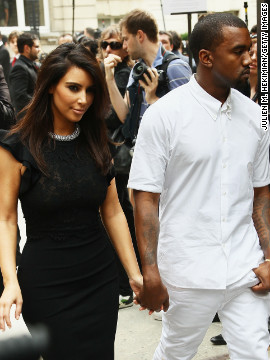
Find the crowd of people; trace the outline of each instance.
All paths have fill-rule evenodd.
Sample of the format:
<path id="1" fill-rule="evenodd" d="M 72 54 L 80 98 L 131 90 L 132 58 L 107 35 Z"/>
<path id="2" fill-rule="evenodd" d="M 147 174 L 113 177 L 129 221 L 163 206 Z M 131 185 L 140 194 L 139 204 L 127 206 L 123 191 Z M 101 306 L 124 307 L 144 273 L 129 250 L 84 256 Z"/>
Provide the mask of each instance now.
<path id="1" fill-rule="evenodd" d="M 184 53 L 181 38 L 175 31 L 160 31 L 151 13 L 137 9 L 129 12 L 120 22 L 101 31 L 88 28 L 75 36 L 67 33 L 60 36 L 56 50 L 41 56 L 40 42 L 36 35 L 14 31 L 7 37 L 14 56 L 10 55 L 4 43 L 0 43 L 0 198 L 0 266 L 1 270 L 0 329 L 11 326 L 10 311 L 12 304 L 16 305 L 15 318 L 22 314 L 31 333 L 32 325 L 43 323 L 50 333 L 50 346 L 41 353 L 44 360 L 60 360 L 113 359 L 118 310 L 132 306 L 134 302 L 162 321 L 162 335 L 153 359 L 188 360 L 193 358 L 210 324 L 217 313 L 223 325 L 223 334 L 211 339 L 214 344 L 227 344 L 231 358 L 238 360 L 266 360 L 269 341 L 268 329 L 270 277 L 270 199 L 269 134 L 260 127 L 260 108 L 258 104 L 257 32 L 254 26 L 249 33 L 244 21 L 233 15 L 224 13 L 203 15 L 193 29 L 188 43 L 194 59 Z M 19 249 L 19 230 L 17 224 L 17 207 L 20 200 L 26 223 L 27 242 L 21 255 Z"/>

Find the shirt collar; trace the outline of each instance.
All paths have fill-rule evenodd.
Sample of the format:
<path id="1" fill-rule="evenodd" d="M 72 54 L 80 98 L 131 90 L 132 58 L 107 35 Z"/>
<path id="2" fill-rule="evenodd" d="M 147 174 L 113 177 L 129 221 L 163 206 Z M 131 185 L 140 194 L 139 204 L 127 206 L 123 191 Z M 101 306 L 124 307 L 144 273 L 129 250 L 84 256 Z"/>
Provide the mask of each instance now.
<path id="1" fill-rule="evenodd" d="M 153 62 L 152 67 L 153 68 L 154 68 L 161 65 L 163 60 L 162 49 L 161 50 L 162 45 L 163 44 L 159 43 L 159 46 L 157 54 Z M 145 61 L 141 58 L 138 60 L 145 63 Z"/>
<path id="2" fill-rule="evenodd" d="M 156 67 L 162 64 L 163 58 L 161 47 L 162 45 L 163 44 L 159 43 L 159 48 L 155 59 L 153 63 L 152 67 Z"/>
<path id="3" fill-rule="evenodd" d="M 224 104 L 222 106 L 222 103 L 207 92 L 199 85 L 195 78 L 195 75 L 193 74 L 189 82 L 189 86 L 190 86 L 192 90 L 192 94 L 200 104 L 209 114 L 212 118 L 212 119 L 216 121 L 219 113 L 221 111 L 226 113 L 227 117 L 231 120 L 231 90 Z"/>

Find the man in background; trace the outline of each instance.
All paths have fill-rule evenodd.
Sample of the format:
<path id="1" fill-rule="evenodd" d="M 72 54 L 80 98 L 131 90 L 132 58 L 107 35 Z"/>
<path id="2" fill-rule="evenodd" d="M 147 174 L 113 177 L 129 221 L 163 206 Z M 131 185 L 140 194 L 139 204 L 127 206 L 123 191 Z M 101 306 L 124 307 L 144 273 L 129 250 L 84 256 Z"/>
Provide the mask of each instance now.
<path id="1" fill-rule="evenodd" d="M 10 75 L 10 87 L 11 99 L 14 106 L 17 115 L 31 100 L 33 95 L 37 77 L 37 67 L 34 61 L 38 59 L 38 55 L 40 51 L 40 45 L 38 37 L 36 35 L 28 33 L 23 33 L 18 37 L 17 42 L 18 50 L 20 54 L 19 58 L 12 69 Z M 20 113 L 19 118 L 24 114 Z"/>

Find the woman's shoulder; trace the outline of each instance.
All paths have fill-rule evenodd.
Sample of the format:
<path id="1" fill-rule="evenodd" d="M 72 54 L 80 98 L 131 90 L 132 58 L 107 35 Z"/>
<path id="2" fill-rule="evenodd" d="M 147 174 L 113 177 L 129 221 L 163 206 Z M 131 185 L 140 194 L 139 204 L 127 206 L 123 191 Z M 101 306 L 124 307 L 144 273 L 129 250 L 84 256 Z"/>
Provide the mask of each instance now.
<path id="1" fill-rule="evenodd" d="M 14 133 L 4 130 L 0 130 L 0 146 L 10 152 L 16 160 L 23 164 L 27 168 L 23 175 L 20 187 L 20 192 L 19 190 L 20 195 L 24 193 L 29 190 L 34 183 L 39 179 L 40 175 L 40 171 L 31 153 L 28 148 L 21 140 L 19 133 Z"/>
<path id="2" fill-rule="evenodd" d="M 33 166 L 37 168 L 36 162 L 35 161 L 27 146 L 21 141 L 20 134 L 16 132 L 17 133 L 13 133 L 9 131 L 5 130 L 0 130 L 0 146 L 8 151 L 13 155 L 16 160 L 22 163 L 27 162 L 31 164 Z"/>

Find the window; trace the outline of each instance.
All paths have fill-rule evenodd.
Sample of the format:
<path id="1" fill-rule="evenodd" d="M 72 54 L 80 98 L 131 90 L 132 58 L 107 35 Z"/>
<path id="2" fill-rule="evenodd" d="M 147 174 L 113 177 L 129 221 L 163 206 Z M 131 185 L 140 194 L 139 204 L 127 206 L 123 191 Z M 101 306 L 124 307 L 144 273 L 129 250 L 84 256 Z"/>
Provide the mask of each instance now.
<path id="1" fill-rule="evenodd" d="M 0 0 L 0 26 L 18 26 L 17 15 L 17 11 L 16 0 Z M 7 20 L 7 25 L 6 22 L 6 18 Z M 6 17 L 7 15 L 7 19 Z"/>
<path id="2" fill-rule="evenodd" d="M 40 26 L 44 26 L 44 15 L 43 0 L 24 0 L 25 25 L 28 26 L 33 26 L 37 27 Z"/>
<path id="3" fill-rule="evenodd" d="M 0 0 L 0 27 L 3 33 L 12 31 L 11 27 L 18 28 L 23 31 L 28 31 L 34 28 L 40 28 L 40 30 L 44 32 L 49 31 L 49 11 L 48 0 Z M 8 23 L 6 20 L 6 13 L 8 10 Z"/>

